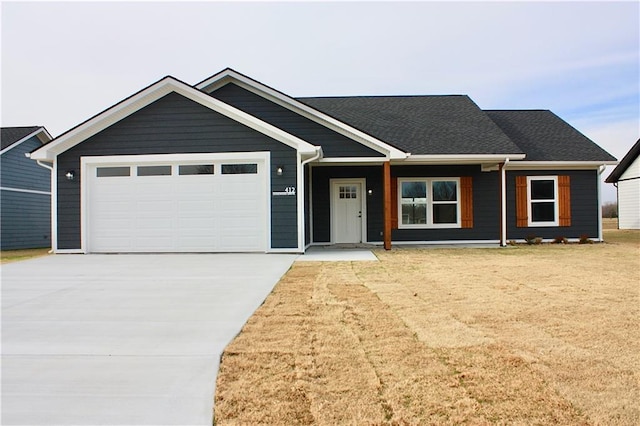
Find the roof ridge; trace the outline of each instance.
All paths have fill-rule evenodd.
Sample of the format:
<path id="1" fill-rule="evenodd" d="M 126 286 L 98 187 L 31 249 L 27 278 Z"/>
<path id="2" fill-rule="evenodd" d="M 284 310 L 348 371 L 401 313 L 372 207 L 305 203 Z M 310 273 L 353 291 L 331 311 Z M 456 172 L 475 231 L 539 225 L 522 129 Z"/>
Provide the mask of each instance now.
<path id="1" fill-rule="evenodd" d="M 534 108 L 532 109 L 483 109 L 484 112 L 549 112 L 553 113 L 550 109 L 538 108 Z"/>
<path id="2" fill-rule="evenodd" d="M 470 97 L 465 94 L 446 94 L 424 95 L 408 95 L 352 95 L 340 96 L 336 95 L 324 96 L 307 96 L 295 97 L 293 98 L 298 100 L 303 99 L 344 99 L 349 98 L 353 99 L 360 98 L 422 98 L 445 97 Z"/>

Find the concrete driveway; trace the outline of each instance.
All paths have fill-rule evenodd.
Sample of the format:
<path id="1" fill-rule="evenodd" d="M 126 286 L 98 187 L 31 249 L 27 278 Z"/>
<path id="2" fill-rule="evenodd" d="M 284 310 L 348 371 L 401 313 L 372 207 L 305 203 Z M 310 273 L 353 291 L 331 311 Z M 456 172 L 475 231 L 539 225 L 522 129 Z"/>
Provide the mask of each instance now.
<path id="1" fill-rule="evenodd" d="M 274 254 L 169 254 L 165 255 L 58 255 L 2 265 L 2 424 L 78 424 L 87 425 L 98 424 L 211 425 L 215 382 L 220 354 L 298 256 Z"/>

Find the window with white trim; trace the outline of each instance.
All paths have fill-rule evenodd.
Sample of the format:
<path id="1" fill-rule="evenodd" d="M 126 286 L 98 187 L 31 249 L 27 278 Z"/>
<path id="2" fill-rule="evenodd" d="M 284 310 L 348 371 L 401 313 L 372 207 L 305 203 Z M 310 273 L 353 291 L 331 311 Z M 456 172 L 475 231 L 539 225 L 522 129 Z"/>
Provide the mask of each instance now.
<path id="1" fill-rule="evenodd" d="M 527 193 L 528 197 L 527 204 L 528 210 L 529 226 L 559 226 L 558 187 L 558 176 L 527 176 L 527 183 L 528 189 Z"/>
<path id="2" fill-rule="evenodd" d="M 460 178 L 398 178 L 398 215 L 401 219 L 398 224 L 398 228 L 457 228 L 461 226 L 460 215 Z"/>

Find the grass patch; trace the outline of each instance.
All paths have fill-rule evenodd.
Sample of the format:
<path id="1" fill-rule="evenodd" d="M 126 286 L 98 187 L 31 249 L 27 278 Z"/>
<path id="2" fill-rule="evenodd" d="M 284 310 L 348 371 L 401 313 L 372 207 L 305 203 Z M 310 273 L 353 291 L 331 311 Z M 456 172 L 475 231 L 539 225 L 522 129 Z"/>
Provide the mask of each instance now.
<path id="1" fill-rule="evenodd" d="M 29 259 L 48 255 L 48 252 L 52 249 L 48 248 L 39 248 L 35 249 L 6 250 L 0 251 L 0 262 L 1 264 Z"/>
<path id="2" fill-rule="evenodd" d="M 224 352 L 216 386 L 215 416 L 217 424 L 515 424 L 588 424 L 639 425 L 640 318 L 640 231 L 606 230 L 606 244 L 521 246 L 504 249 L 402 249 L 375 251 L 380 262 L 297 262 Z"/>

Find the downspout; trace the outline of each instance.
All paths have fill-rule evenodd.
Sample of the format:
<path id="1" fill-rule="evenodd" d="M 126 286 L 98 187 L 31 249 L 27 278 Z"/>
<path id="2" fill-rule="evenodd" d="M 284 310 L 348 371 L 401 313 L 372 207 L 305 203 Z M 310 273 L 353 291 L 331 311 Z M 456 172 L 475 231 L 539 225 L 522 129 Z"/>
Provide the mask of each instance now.
<path id="1" fill-rule="evenodd" d="M 38 165 L 49 170 L 51 175 L 51 194 L 50 199 L 52 215 L 55 207 L 53 196 L 53 186 L 55 177 L 54 168 L 44 163 L 40 160 L 36 160 L 37 165 Z M 54 224 L 52 219 L 51 227 L 52 225 L 51 233 L 52 237 L 51 246 L 51 250 L 48 251 L 48 255 L 54 252 L 53 240 L 55 235 L 53 228 Z M 25 153 L 26 158 L 31 158 L 30 153 Z"/>
<path id="2" fill-rule="evenodd" d="M 599 233 L 598 237 L 600 242 L 603 242 L 603 231 L 602 208 L 602 203 L 601 174 L 606 170 L 606 165 L 599 166 L 598 175 L 598 229 L 599 227 L 598 233 Z"/>
<path id="3" fill-rule="evenodd" d="M 306 194 L 304 190 L 305 186 L 305 179 L 304 166 L 313 161 L 319 159 L 322 154 L 322 148 L 317 146 L 313 148 L 315 148 L 316 152 L 313 156 L 301 162 L 300 177 L 301 186 L 300 187 L 298 193 L 304 194 L 300 199 L 299 204 L 300 218 L 301 218 L 300 222 L 299 241 L 299 246 L 302 250 L 303 254 L 305 250 L 305 231 L 306 223 L 305 219 L 304 202 L 304 195 L 305 195 L 310 196 L 310 194 Z M 299 191 L 301 187 L 302 191 Z"/>
<path id="4" fill-rule="evenodd" d="M 316 149 L 316 154 L 312 157 L 306 160 L 302 161 L 301 166 L 303 167 L 310 162 L 313 161 L 317 160 L 321 155 L 321 148 L 319 147 L 315 147 Z"/>
<path id="5" fill-rule="evenodd" d="M 507 238 L 506 231 L 507 233 L 506 212 L 506 174 L 505 170 L 510 160 L 508 157 L 507 157 L 502 165 L 501 170 L 501 237 L 500 246 L 505 248 L 506 244 Z"/>

